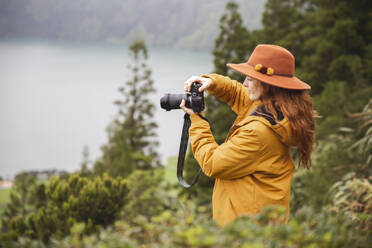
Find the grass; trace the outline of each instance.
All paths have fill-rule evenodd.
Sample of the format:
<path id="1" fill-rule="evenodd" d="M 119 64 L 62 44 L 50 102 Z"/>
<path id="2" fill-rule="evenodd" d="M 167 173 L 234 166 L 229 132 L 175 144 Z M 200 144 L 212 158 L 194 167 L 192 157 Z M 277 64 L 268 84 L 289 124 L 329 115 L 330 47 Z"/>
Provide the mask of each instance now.
<path id="1" fill-rule="evenodd" d="M 3 212 L 5 207 L 8 202 L 10 198 L 10 193 L 11 189 L 0 189 L 0 214 L 1 216 Z"/>

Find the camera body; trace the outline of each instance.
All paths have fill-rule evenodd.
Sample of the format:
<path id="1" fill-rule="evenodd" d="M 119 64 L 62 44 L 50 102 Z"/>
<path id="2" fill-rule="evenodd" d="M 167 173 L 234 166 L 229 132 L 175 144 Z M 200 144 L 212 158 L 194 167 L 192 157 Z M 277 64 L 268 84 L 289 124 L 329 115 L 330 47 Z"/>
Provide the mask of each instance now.
<path id="1" fill-rule="evenodd" d="M 165 96 L 160 99 L 160 103 L 161 107 L 162 108 L 168 111 L 172 110 L 173 109 L 180 109 L 179 105 L 180 105 L 183 99 L 185 100 L 185 106 L 188 108 L 192 108 L 195 113 L 199 113 L 204 110 L 205 105 L 204 102 L 204 96 L 203 92 L 199 92 L 199 88 L 203 85 L 197 82 L 193 82 L 191 86 L 190 94 L 165 94 Z"/>

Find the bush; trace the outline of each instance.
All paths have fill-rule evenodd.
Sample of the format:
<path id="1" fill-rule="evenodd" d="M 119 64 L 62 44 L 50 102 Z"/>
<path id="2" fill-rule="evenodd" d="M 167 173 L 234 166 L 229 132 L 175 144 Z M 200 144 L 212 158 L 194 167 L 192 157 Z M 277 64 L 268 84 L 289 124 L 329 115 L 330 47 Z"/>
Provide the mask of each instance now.
<path id="1" fill-rule="evenodd" d="M 127 186 L 129 191 L 127 195 L 128 203 L 124 207 L 121 213 L 121 218 L 129 222 L 130 223 L 136 216 L 140 215 L 145 217 L 148 219 L 161 213 L 166 208 L 170 208 L 172 203 L 170 195 L 164 188 L 163 182 L 163 173 L 160 171 L 149 171 L 135 170 L 126 180 Z"/>
<path id="2" fill-rule="evenodd" d="M 89 234 L 98 231 L 100 227 L 106 227 L 115 221 L 125 203 L 128 190 L 124 180 L 120 178 L 114 179 L 106 175 L 92 179 L 81 177 L 76 173 L 65 180 L 61 180 L 57 178 L 52 178 L 47 186 L 41 185 L 34 191 L 33 198 L 33 209 L 28 215 L 22 215 L 16 214 L 12 216 L 5 216 L 2 221 L 3 227 L 1 238 L 4 243 L 16 239 L 20 236 L 25 236 L 48 243 L 51 237 L 61 238 L 69 234 L 71 228 L 75 223 L 80 222 L 85 223 L 83 232 Z"/>
<path id="3" fill-rule="evenodd" d="M 83 234 L 84 224 L 75 224 L 70 235 L 61 241 L 53 241 L 49 247 L 71 248 L 76 247 L 165 247 L 201 247 L 205 248 L 212 247 L 331 247 L 369 247 L 371 240 L 371 231 L 367 229 L 358 229 L 348 217 L 341 213 L 337 214 L 329 210 L 317 213 L 310 208 L 302 208 L 296 216 L 284 225 L 280 224 L 285 214 L 284 208 L 269 207 L 253 218 L 246 216 L 238 219 L 229 225 L 223 228 L 216 226 L 205 212 L 205 208 L 198 208 L 189 204 L 184 206 L 182 210 L 174 214 L 167 210 L 150 221 L 145 218 L 138 216 L 130 226 L 125 222 L 116 222 L 115 225 L 103 230 L 98 234 L 87 236 Z M 18 247 L 39 247 L 38 243 L 26 238 L 14 243 Z"/>
<path id="4" fill-rule="evenodd" d="M 341 212 L 347 214 L 358 226 L 358 228 L 367 229 L 372 229 L 372 185 L 370 180 L 364 179 L 360 179 L 355 177 L 355 173 L 349 173 L 340 181 L 333 185 L 331 190 L 332 196 L 332 209 L 337 213 Z"/>

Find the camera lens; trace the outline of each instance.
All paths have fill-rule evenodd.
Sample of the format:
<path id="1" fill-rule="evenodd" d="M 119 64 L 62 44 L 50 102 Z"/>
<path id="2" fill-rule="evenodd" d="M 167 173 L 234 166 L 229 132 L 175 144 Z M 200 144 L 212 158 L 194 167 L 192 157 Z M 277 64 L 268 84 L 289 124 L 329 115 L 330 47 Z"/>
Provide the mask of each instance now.
<path id="1" fill-rule="evenodd" d="M 199 92 L 199 88 L 201 87 L 201 83 L 196 82 L 192 84 L 191 89 L 191 93 L 185 94 L 165 94 L 165 96 L 160 99 L 160 103 L 161 107 L 162 108 L 168 111 L 172 110 L 173 109 L 180 109 L 179 105 L 180 105 L 183 99 L 185 100 L 185 107 L 190 108 L 192 108 L 194 112 L 200 113 L 204 108 L 204 97 L 203 92 Z"/>
<path id="2" fill-rule="evenodd" d="M 183 98 L 186 102 L 186 107 L 187 107 L 191 104 L 187 103 L 189 102 L 189 100 L 186 94 L 167 94 L 161 98 L 160 101 L 161 108 L 165 109 L 165 110 L 169 111 L 173 109 L 180 109 L 179 105 L 181 104 Z"/>
<path id="3" fill-rule="evenodd" d="M 169 94 L 167 94 L 161 98 L 160 101 L 161 108 L 162 108 L 168 111 L 170 110 L 169 106 L 168 101 Z"/>

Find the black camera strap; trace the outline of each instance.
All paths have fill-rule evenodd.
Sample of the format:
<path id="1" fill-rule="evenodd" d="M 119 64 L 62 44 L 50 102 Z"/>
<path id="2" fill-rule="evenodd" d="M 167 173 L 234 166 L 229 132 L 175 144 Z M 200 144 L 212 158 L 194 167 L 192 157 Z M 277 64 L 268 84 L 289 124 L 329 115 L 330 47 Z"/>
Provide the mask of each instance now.
<path id="1" fill-rule="evenodd" d="M 184 162 L 187 149 L 188 145 L 189 136 L 189 132 L 188 132 L 191 125 L 191 121 L 189 115 L 185 113 L 184 117 L 184 121 L 181 140 L 179 151 L 178 161 L 177 166 L 177 176 L 180 183 L 183 187 L 188 188 L 189 188 L 194 185 L 197 181 L 201 173 L 201 167 L 195 177 L 190 185 L 186 182 L 183 176 Z"/>

